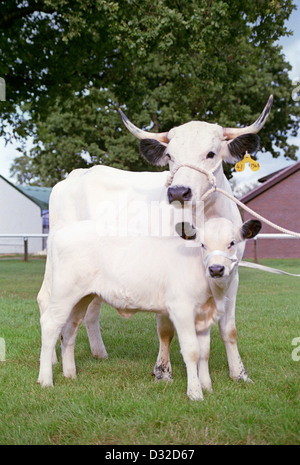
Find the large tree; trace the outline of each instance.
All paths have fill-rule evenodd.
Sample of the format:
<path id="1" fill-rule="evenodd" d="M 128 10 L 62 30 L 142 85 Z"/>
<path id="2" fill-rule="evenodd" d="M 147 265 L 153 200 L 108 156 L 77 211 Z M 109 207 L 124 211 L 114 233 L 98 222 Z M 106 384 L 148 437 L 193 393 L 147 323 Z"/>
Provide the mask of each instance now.
<path id="1" fill-rule="evenodd" d="M 90 166 L 97 163 L 138 170 L 146 168 L 138 154 L 137 143 L 122 125 L 115 108 L 125 104 L 127 114 L 137 125 L 163 131 L 192 119 L 197 119 L 229 126 L 248 124 L 256 119 L 271 92 L 275 97 L 274 106 L 268 122 L 261 134 L 263 148 L 277 157 L 281 148 L 287 157 L 295 158 L 296 147 L 287 144 L 289 134 L 296 134 L 299 124 L 299 108 L 291 97 L 292 85 L 288 75 L 290 68 L 277 42 L 280 37 L 288 33 L 284 24 L 294 7 L 292 0 L 223 1 L 219 0 L 120 0 L 116 1 L 94 0 L 68 0 L 0 1 L 1 10 L 0 25 L 1 43 L 0 74 L 6 81 L 7 102 L 1 102 L 2 121 L 10 123 L 14 129 L 14 133 L 24 137 L 29 134 L 34 136 L 34 149 L 16 160 L 14 171 L 21 181 L 32 181 L 52 185 L 76 167 Z"/>

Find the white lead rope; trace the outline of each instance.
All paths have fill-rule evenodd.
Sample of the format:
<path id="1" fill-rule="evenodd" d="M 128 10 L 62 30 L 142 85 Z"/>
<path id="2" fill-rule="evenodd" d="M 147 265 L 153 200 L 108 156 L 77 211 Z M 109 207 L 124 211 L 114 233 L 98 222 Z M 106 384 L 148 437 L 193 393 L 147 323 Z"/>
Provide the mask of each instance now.
<path id="1" fill-rule="evenodd" d="M 167 188 L 171 184 L 176 173 L 180 168 L 185 167 L 190 168 L 207 175 L 209 183 L 212 184 L 213 187 L 204 194 L 201 199 L 203 201 L 212 193 L 219 192 L 226 196 L 246 211 L 265 223 L 274 228 L 286 234 L 292 235 L 300 239 L 300 233 L 288 230 L 273 223 L 257 213 L 245 205 L 233 196 L 224 190 L 216 186 L 216 178 L 214 174 L 219 167 L 222 163 L 222 160 L 219 161 L 212 170 L 207 170 L 204 168 L 199 167 L 189 164 L 179 164 L 174 166 L 170 173 L 166 183 Z"/>
<path id="2" fill-rule="evenodd" d="M 270 267 L 254 263 L 250 262 L 240 261 L 238 265 L 242 267 L 245 267 L 259 270 L 277 274 L 284 274 L 290 276 L 296 277 L 300 277 L 300 274 L 294 274 L 286 272 L 285 271 Z"/>
<path id="3" fill-rule="evenodd" d="M 298 238 L 300 238 L 300 233 L 288 230 L 273 223 L 257 213 L 245 205 L 233 196 L 224 190 L 220 188 L 216 187 L 214 187 L 208 191 L 200 200 L 204 201 L 208 195 L 216 191 L 221 193 L 229 198 L 246 211 L 254 216 L 258 219 L 264 222 L 274 228 L 286 234 L 292 235 Z"/>
<path id="4" fill-rule="evenodd" d="M 222 158 L 215 166 L 212 170 L 208 170 L 204 168 L 189 164 L 183 163 L 185 164 L 175 164 L 170 172 L 166 183 L 166 187 L 170 186 L 176 173 L 180 168 L 185 167 L 193 169 L 207 175 L 209 181 L 214 187 L 215 189 L 216 185 L 216 179 L 214 173 L 219 167 L 222 163 Z"/>
<path id="5" fill-rule="evenodd" d="M 214 174 L 221 164 L 223 160 L 220 160 L 211 171 L 188 164 L 183 164 L 175 165 L 169 175 L 166 185 L 168 186 L 172 183 L 175 173 L 182 167 L 187 167 L 206 174 L 210 183 L 213 187 L 204 194 L 201 199 L 203 201 L 212 193 L 219 192 L 226 196 L 233 201 L 243 209 L 258 219 L 281 232 L 287 234 L 300 238 L 300 233 L 292 231 L 277 225 L 257 213 L 245 205 L 240 201 L 226 191 L 216 186 L 216 178 Z M 237 265 L 240 266 L 278 274 L 283 274 L 295 277 L 300 277 L 300 274 L 293 274 L 274 268 L 243 261 L 238 262 L 235 257 L 231 257 L 221 251 L 213 251 L 205 261 L 205 266 L 207 266 L 208 260 L 212 255 L 222 255 L 231 260 L 232 262 L 232 267 Z"/>
<path id="6" fill-rule="evenodd" d="M 294 274 L 286 272 L 285 271 L 270 267 L 250 262 L 243 261 L 239 261 L 236 255 L 237 254 L 232 255 L 220 250 L 215 250 L 211 252 L 210 252 L 204 260 L 204 265 L 206 269 L 209 261 L 212 256 L 222 256 L 231 261 L 231 270 L 237 265 L 241 267 L 244 267 L 272 273 L 277 274 L 282 274 L 294 277 L 300 277 L 300 274 Z"/>

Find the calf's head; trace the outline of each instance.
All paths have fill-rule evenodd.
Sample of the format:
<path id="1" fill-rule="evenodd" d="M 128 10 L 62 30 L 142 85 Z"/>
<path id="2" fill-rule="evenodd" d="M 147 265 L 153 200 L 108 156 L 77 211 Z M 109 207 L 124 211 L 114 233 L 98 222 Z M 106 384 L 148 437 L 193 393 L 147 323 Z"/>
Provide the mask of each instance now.
<path id="1" fill-rule="evenodd" d="M 203 260 L 206 271 L 206 277 L 216 279 L 229 277 L 237 264 L 237 245 L 238 243 L 254 237 L 258 234 L 261 228 L 261 222 L 257 220 L 248 220 L 240 227 L 236 228 L 232 222 L 224 218 L 214 218 L 205 222 L 203 229 L 203 234 L 201 240 L 201 245 Z"/>
<path id="2" fill-rule="evenodd" d="M 139 129 L 131 123 L 121 110 L 119 110 L 125 125 L 130 132 L 140 140 L 140 153 L 150 164 L 161 166 L 169 165 L 170 171 L 179 165 L 189 164 L 195 167 L 210 170 L 221 160 L 234 164 L 242 159 L 246 151 L 251 155 L 259 149 L 260 138 L 257 134 L 265 123 L 270 112 L 274 96 L 271 95 L 265 108 L 254 124 L 244 128 L 224 128 L 218 125 L 199 121 L 192 121 L 163 133 L 152 133 Z M 182 204 L 189 201 L 196 202 L 200 200 L 202 195 L 210 186 L 206 175 L 196 170 L 183 165 L 175 174 L 167 191 L 169 203 L 176 201 Z"/>

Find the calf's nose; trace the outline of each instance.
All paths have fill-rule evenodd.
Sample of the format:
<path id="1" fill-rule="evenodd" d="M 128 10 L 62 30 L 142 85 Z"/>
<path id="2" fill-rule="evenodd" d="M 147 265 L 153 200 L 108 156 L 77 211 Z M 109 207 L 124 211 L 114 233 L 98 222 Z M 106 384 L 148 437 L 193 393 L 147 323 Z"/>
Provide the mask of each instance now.
<path id="1" fill-rule="evenodd" d="M 213 265 L 209 267 L 209 272 L 211 277 L 222 277 L 224 274 L 225 267 L 221 265 Z"/>
<path id="2" fill-rule="evenodd" d="M 190 188 L 185 186 L 173 186 L 175 187 L 170 187 L 168 190 L 168 195 L 169 203 L 171 203 L 174 201 L 178 201 L 182 204 L 186 201 L 190 200 L 192 196 L 192 192 Z"/>

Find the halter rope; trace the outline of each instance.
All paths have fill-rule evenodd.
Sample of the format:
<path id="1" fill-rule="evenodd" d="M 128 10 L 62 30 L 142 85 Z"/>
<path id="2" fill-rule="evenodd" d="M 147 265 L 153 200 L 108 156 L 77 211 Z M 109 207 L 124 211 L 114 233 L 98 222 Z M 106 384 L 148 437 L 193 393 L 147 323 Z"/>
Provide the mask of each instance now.
<path id="1" fill-rule="evenodd" d="M 300 233 L 292 231 L 277 225 L 269 220 L 260 215 L 245 205 L 240 201 L 223 189 L 216 187 L 216 178 L 214 174 L 221 164 L 223 160 L 220 160 L 211 171 L 188 164 L 181 164 L 175 165 L 170 173 L 166 184 L 167 188 L 171 184 L 176 173 L 181 167 L 187 167 L 207 175 L 209 182 L 213 187 L 206 192 L 201 198 L 203 202 L 211 193 L 218 192 L 224 195 L 234 202 L 243 209 L 258 219 L 285 234 L 292 235 L 300 239 Z M 209 258 L 213 255 L 222 255 L 231 260 L 232 262 L 232 266 L 240 266 L 278 274 L 283 274 L 295 277 L 300 277 L 300 274 L 292 274 L 278 269 L 243 261 L 236 260 L 235 257 L 230 258 L 228 255 L 221 251 L 215 251 L 211 252 L 204 262 L 206 267 Z"/>
<path id="2" fill-rule="evenodd" d="M 166 183 L 167 188 L 171 184 L 176 173 L 180 168 L 185 167 L 190 168 L 207 175 L 209 183 L 212 184 L 213 187 L 206 192 L 201 198 L 202 202 L 212 193 L 217 192 L 221 193 L 229 198 L 246 211 L 251 214 L 258 219 L 264 222 L 270 226 L 282 232 L 282 233 L 292 235 L 300 239 L 300 233 L 289 230 L 277 225 L 269 220 L 260 215 L 245 205 L 240 201 L 230 194 L 223 189 L 216 187 L 216 178 L 214 174 L 221 164 L 223 160 L 219 160 L 212 170 L 209 170 L 189 164 L 176 164 L 171 171 Z"/>

